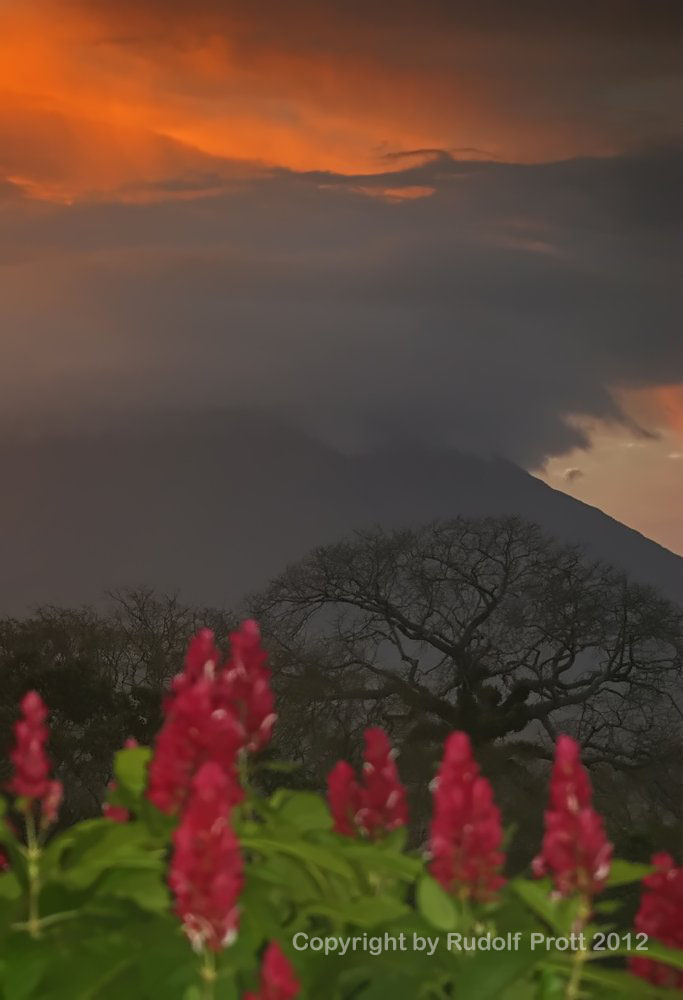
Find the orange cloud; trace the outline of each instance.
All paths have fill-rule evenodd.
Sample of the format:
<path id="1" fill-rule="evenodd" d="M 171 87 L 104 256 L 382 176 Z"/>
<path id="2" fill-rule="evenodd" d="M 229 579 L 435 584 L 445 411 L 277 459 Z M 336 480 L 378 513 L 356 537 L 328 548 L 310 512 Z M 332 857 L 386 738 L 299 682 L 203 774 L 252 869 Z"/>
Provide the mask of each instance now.
<path id="1" fill-rule="evenodd" d="M 631 415 L 638 425 L 646 429 L 660 431 L 670 434 L 680 435 L 683 440 L 683 384 L 670 384 L 624 391 L 617 394 L 627 414 Z"/>
<path id="2" fill-rule="evenodd" d="M 675 431 L 683 437 L 683 385 L 671 385 L 657 388 L 653 392 L 656 404 L 668 427 Z"/>
<path id="3" fill-rule="evenodd" d="M 346 6 L 296 0 L 291 5 L 204 0 L 189 5 L 172 0 L 110 3 L 93 0 L 16 0 L 3 5 L 0 17 L 0 176 L 14 177 L 30 196 L 66 200 L 141 184 L 141 190 L 176 174 L 217 168 L 216 160 L 257 162 L 295 169 L 367 174 L 387 171 L 383 153 L 422 147 L 475 147 L 512 160 L 559 158 L 581 152 L 609 152 L 632 140 L 632 124 L 622 111 L 610 118 L 610 102 L 595 101 L 596 92 L 664 72 L 675 48 L 664 32 L 655 33 L 650 55 L 636 55 L 624 24 L 613 38 L 609 19 L 585 26 L 550 19 L 510 19 L 502 3 L 495 19 L 459 11 L 437 2 L 398 2 L 389 20 L 374 7 L 361 17 Z M 576 46 L 585 44 L 581 62 L 581 74 L 576 71 Z"/>

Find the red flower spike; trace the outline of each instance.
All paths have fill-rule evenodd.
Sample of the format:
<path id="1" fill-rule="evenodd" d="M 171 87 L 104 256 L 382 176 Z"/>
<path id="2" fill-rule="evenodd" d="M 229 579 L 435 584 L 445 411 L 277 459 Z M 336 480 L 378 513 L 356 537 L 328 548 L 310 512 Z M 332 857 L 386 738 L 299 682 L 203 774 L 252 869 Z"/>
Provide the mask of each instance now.
<path id="1" fill-rule="evenodd" d="M 130 811 L 123 806 L 107 803 L 102 804 L 102 812 L 103 816 L 113 822 L 122 823 L 127 823 L 130 819 Z M 110 786 L 110 791 L 115 784 L 112 782 Z"/>
<path id="2" fill-rule="evenodd" d="M 276 718 L 274 710 L 274 699 L 270 686 L 270 671 L 265 665 L 268 656 L 261 644 L 259 627 L 255 621 L 247 620 L 235 631 L 230 634 L 231 658 L 219 675 L 218 682 L 226 706 L 236 711 L 244 729 L 244 743 L 247 749 L 253 752 L 263 748 L 269 741 Z"/>
<path id="3" fill-rule="evenodd" d="M 0 873 L 7 872 L 10 868 L 10 864 L 8 856 L 2 848 L 0 848 Z"/>
<path id="4" fill-rule="evenodd" d="M 230 784 L 241 797 L 241 790 L 232 778 L 238 753 L 242 749 L 254 751 L 262 748 L 270 737 L 275 718 L 273 698 L 269 683 L 270 673 L 265 664 L 267 655 L 261 646 L 259 629 L 255 622 L 247 621 L 231 635 L 232 655 L 226 664 L 220 665 L 212 631 L 201 631 L 190 644 L 183 673 L 174 678 L 172 693 L 165 703 L 166 719 L 157 740 L 153 759 L 150 765 L 148 796 L 161 811 L 170 813 L 183 806 L 192 777 L 206 760 L 212 760 L 221 765 L 231 779 Z"/>
<path id="5" fill-rule="evenodd" d="M 265 951 L 262 963 L 260 988 L 258 993 L 251 992 L 245 995 L 243 1000 L 293 1000 L 299 995 L 300 985 L 295 976 L 295 971 L 277 942 L 271 942 Z"/>
<path id="6" fill-rule="evenodd" d="M 239 917 L 237 902 L 243 885 L 242 862 L 238 841 L 230 825 L 230 803 L 235 797 L 226 773 L 216 762 L 210 761 L 202 765 L 192 782 L 189 800 L 180 823 L 173 836 L 174 849 L 169 876 L 169 884 L 176 897 L 175 911 L 183 922 L 184 929 L 195 950 L 206 948 L 216 951 L 232 942 L 237 932 Z"/>
<path id="7" fill-rule="evenodd" d="M 42 817 L 45 823 L 50 824 L 56 821 L 63 796 L 63 788 L 62 783 L 56 780 L 49 781 L 48 789 L 42 800 Z"/>
<path id="8" fill-rule="evenodd" d="M 447 738 L 442 762 L 435 781 L 433 794 L 434 808 L 430 831 L 431 873 L 447 892 L 456 892 L 461 898 L 482 901 L 491 900 L 505 881 L 499 873 L 504 861 L 504 856 L 501 849 L 503 834 L 499 811 L 494 802 L 491 784 L 479 774 L 479 768 L 473 757 L 469 738 L 465 732 L 454 732 Z"/>
<path id="9" fill-rule="evenodd" d="M 191 685 L 181 689 L 174 699 L 158 737 L 149 770 L 148 798 L 163 812 L 172 813 L 182 806 L 187 796 L 192 778 L 202 764 L 208 760 L 218 763 L 226 773 L 233 774 L 237 753 L 242 745 L 242 729 L 234 715 L 223 707 L 216 707 L 216 679 L 205 675 Z M 239 797 L 232 802 L 240 801 L 242 792 L 233 780 L 229 785 Z"/>
<path id="10" fill-rule="evenodd" d="M 213 631 L 209 629 L 201 629 L 189 644 L 184 663 L 183 672 L 175 676 L 172 682 L 172 693 L 177 695 L 203 677 L 213 677 L 220 661 L 220 654 L 215 644 Z M 170 699 L 172 703 L 173 697 L 172 694 Z"/>
<path id="11" fill-rule="evenodd" d="M 354 770 L 348 762 L 342 760 L 337 763 L 328 776 L 327 782 L 328 788 L 328 802 L 333 819 L 335 831 L 346 836 L 353 837 L 356 832 L 355 818 L 360 806 L 361 790 L 356 780 Z"/>
<path id="12" fill-rule="evenodd" d="M 652 863 L 658 870 L 642 879 L 647 891 L 643 893 L 635 922 L 635 930 L 672 948 L 683 949 L 683 867 L 675 867 L 672 857 L 664 852 L 652 857 Z M 632 973 L 660 987 L 683 989 L 683 971 L 638 954 L 630 959 L 629 968 Z"/>
<path id="13" fill-rule="evenodd" d="M 328 803 L 335 822 L 335 831 L 347 836 L 354 836 L 359 832 L 367 836 L 375 838 L 407 824 L 408 817 L 405 790 L 401 783 L 394 761 L 394 752 L 386 734 L 381 728 L 371 728 L 365 731 L 365 746 L 362 784 L 357 783 L 353 768 L 345 761 L 338 762 L 328 776 Z"/>
<path id="14" fill-rule="evenodd" d="M 400 781 L 394 760 L 395 755 L 386 733 L 380 728 L 371 728 L 365 731 L 365 748 L 363 770 L 364 786 L 361 793 L 361 804 L 356 816 L 356 822 L 365 833 L 372 836 L 393 830 L 406 825 L 408 816 L 405 790 Z"/>
<path id="15" fill-rule="evenodd" d="M 23 698 L 21 704 L 22 717 L 14 726 L 15 746 L 10 755 L 14 768 L 14 775 L 8 789 L 16 795 L 28 799 L 30 803 L 37 801 L 41 804 L 43 822 L 50 823 L 55 821 L 62 796 L 62 784 L 49 778 L 51 768 L 45 749 L 49 734 L 45 723 L 48 715 L 48 710 L 37 692 L 31 690 Z"/>
<path id="16" fill-rule="evenodd" d="M 602 819 L 592 807 L 592 791 L 588 774 L 580 762 L 580 749 L 578 744 L 567 735 L 560 735 L 557 742 L 555 759 L 550 788 L 550 809 L 545 812 L 545 830 L 541 853 L 533 862 L 532 869 L 536 876 L 552 875 L 556 891 L 563 896 L 578 892 L 587 897 L 592 897 L 604 888 L 610 870 L 612 847 L 606 837 Z"/>

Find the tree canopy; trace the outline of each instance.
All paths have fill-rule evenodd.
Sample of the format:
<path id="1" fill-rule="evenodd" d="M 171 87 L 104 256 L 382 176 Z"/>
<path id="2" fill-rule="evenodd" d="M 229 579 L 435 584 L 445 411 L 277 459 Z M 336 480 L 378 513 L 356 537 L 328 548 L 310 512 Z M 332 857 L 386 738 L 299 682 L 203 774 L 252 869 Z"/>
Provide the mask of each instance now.
<path id="1" fill-rule="evenodd" d="M 289 568 L 249 604 L 252 612 L 261 621 L 278 665 L 279 684 L 286 697 L 300 702 L 302 714 L 323 713 L 328 730 L 343 717 L 360 725 L 372 718 L 410 745 L 442 740 L 451 729 L 465 729 L 477 746 L 502 740 L 522 753 L 545 757 L 558 732 L 568 731 L 582 742 L 586 761 L 630 768 L 666 755 L 681 733 L 680 673 L 683 662 L 683 617 L 680 610 L 648 587 L 630 581 L 618 570 L 587 558 L 579 547 L 551 540 L 537 526 L 515 518 L 458 518 L 408 530 L 371 529 L 336 544 L 320 547 Z"/>

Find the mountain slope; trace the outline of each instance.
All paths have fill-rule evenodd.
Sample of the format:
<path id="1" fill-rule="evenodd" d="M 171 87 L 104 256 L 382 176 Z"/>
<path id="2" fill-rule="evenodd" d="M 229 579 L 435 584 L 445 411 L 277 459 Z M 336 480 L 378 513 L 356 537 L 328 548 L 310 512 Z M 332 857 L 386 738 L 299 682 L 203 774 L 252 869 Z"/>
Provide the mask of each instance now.
<path id="1" fill-rule="evenodd" d="M 653 584 L 683 603 L 683 559 L 598 511 L 551 488 L 508 462 L 452 453 L 400 448 L 373 456 L 349 457 L 269 419 L 237 413 L 212 413 L 199 416 L 176 416 L 100 432 L 65 433 L 0 444 L 0 458 L 6 473 L 0 500 L 0 614 L 20 614 L 39 602 L 75 604 L 100 600 L 105 589 L 128 584 L 148 584 L 160 589 L 178 589 L 186 601 L 231 605 L 315 545 L 335 540 L 352 529 L 379 522 L 390 527 L 459 514 L 518 514 L 538 522 L 558 537 L 583 542 L 591 553 L 623 567 L 633 576 Z"/>

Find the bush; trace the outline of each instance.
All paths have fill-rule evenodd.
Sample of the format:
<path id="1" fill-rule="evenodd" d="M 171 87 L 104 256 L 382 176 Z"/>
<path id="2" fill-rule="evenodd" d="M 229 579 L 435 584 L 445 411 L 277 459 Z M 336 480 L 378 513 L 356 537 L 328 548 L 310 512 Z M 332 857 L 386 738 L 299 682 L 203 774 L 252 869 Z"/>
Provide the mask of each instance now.
<path id="1" fill-rule="evenodd" d="M 0 985 L 2 1000 L 134 1000 L 159 997 L 182 1000 L 290 1000 L 295 997 L 354 1000 L 463 998 L 517 1000 L 524 998 L 670 997 L 683 979 L 683 873 L 667 855 L 657 855 L 651 867 L 613 859 L 575 743 L 566 736 L 558 739 L 543 841 L 532 878 L 503 879 L 505 836 L 488 781 L 480 774 L 465 733 L 450 734 L 433 790 L 433 812 L 428 843 L 422 852 L 406 850 L 407 803 L 387 737 L 380 729 L 367 730 L 362 775 L 341 761 L 330 774 L 327 803 L 314 793 L 281 789 L 268 796 L 258 793 L 264 766 L 257 754 L 268 743 L 275 718 L 268 671 L 255 624 L 249 621 L 231 636 L 232 654 L 224 663 L 206 630 L 190 645 L 183 673 L 174 680 L 154 750 L 132 745 L 118 752 L 103 817 L 84 821 L 53 835 L 61 792 L 45 754 L 47 709 L 33 691 L 23 698 L 12 757 L 13 776 L 0 831 L 5 871 L 0 877 Z M 644 878 L 646 887 L 634 928 L 619 923 L 622 889 Z"/>

